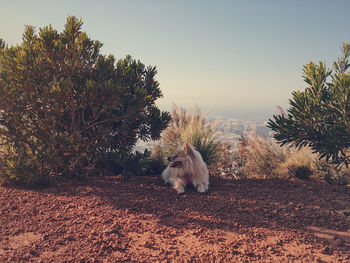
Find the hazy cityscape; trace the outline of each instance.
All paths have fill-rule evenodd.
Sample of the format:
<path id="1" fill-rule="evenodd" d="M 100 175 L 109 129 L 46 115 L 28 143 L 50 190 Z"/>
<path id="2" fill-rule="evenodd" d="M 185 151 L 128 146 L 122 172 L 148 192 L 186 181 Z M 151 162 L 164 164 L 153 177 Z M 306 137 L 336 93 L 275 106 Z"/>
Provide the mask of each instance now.
<path id="1" fill-rule="evenodd" d="M 262 121 L 240 120 L 232 118 L 219 118 L 221 119 L 216 128 L 219 132 L 218 139 L 222 142 L 228 143 L 231 147 L 231 149 L 234 149 L 239 140 L 243 134 L 246 134 L 250 132 L 255 132 L 259 136 L 270 138 L 272 137 L 272 130 L 266 127 L 267 123 L 266 121 Z M 141 151 L 145 149 L 152 149 L 157 142 L 151 141 L 145 142 L 139 141 L 136 146 L 136 150 Z M 211 123 L 216 120 L 216 118 L 210 118 L 208 119 Z"/>

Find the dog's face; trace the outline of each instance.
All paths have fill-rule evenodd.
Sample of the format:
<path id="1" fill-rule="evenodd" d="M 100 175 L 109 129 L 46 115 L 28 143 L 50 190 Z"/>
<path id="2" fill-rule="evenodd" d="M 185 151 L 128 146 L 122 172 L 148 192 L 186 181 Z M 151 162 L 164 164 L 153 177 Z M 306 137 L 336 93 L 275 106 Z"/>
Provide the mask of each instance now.
<path id="1" fill-rule="evenodd" d="M 186 161 L 186 158 L 188 158 L 192 151 L 192 147 L 188 144 L 187 143 L 185 144 L 181 144 L 177 149 L 174 156 L 172 156 L 168 157 L 168 161 L 170 162 L 169 166 L 173 168 L 180 168 L 184 166 Z"/>

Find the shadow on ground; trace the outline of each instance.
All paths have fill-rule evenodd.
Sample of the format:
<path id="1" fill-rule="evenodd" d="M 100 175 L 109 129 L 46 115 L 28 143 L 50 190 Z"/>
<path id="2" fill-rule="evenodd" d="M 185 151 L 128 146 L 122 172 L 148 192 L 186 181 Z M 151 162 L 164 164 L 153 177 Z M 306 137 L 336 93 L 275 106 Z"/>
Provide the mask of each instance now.
<path id="1" fill-rule="evenodd" d="M 346 187 L 335 187 L 314 182 L 282 180 L 230 180 L 211 176 L 211 183 L 208 193 L 200 194 L 192 188 L 187 189 L 185 194 L 179 195 L 157 177 L 146 176 L 132 178 L 126 181 L 118 177 L 89 177 L 86 181 L 64 182 L 53 188 L 32 190 L 1 187 L 0 195 L 0 214 L 7 216 L 0 217 L 0 261 L 9 262 L 91 262 L 92 257 L 99 262 L 149 262 L 157 259 L 178 261 L 199 262 L 204 259 L 209 262 L 333 262 L 337 258 L 349 260 L 348 250 L 350 246 L 349 229 L 350 188 Z"/>
<path id="2" fill-rule="evenodd" d="M 192 188 L 188 188 L 185 194 L 179 195 L 168 186 L 163 184 L 159 177 L 134 177 L 126 181 L 116 177 L 108 177 L 106 178 L 90 178 L 85 182 L 81 182 L 73 188 L 62 187 L 52 190 L 57 195 L 84 195 L 99 196 L 103 202 L 113 205 L 117 209 L 123 209 L 133 214 L 144 214 L 153 215 L 158 218 L 158 223 L 178 229 L 193 228 L 197 226 L 212 229 L 229 229 L 233 231 L 241 226 L 250 227 L 257 227 L 275 229 L 303 229 L 309 226 L 314 226 L 346 232 L 349 228 L 349 220 L 348 213 L 350 206 L 350 191 L 349 187 L 337 187 L 314 182 L 266 179 L 262 180 L 251 179 L 247 180 L 230 180 L 217 177 L 212 177 L 209 191 L 205 194 L 199 194 Z"/>

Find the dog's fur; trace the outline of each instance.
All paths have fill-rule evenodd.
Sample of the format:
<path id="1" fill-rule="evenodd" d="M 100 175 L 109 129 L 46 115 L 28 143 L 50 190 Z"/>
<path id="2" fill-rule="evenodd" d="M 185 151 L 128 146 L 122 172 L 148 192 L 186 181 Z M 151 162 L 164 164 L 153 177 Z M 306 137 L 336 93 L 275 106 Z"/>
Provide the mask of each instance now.
<path id="1" fill-rule="evenodd" d="M 203 193 L 207 191 L 209 186 L 209 175 L 208 171 L 207 166 L 203 160 L 199 152 L 194 149 L 190 144 L 186 143 L 184 144 L 180 144 L 176 151 L 175 156 L 170 157 L 168 158 L 170 162 L 169 164 L 163 172 L 161 176 L 165 183 L 170 183 L 176 191 L 180 194 L 185 193 L 185 188 L 187 184 L 192 184 L 196 188 L 198 192 Z"/>

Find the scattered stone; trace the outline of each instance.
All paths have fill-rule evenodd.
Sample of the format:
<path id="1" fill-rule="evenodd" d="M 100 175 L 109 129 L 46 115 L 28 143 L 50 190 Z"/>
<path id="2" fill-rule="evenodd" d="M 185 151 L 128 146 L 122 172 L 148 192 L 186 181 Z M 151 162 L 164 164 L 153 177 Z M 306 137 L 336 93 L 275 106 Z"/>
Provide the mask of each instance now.
<path id="1" fill-rule="evenodd" d="M 331 249 L 329 247 L 325 247 L 325 248 L 321 250 L 321 253 L 326 254 L 331 254 Z"/>
<path id="2" fill-rule="evenodd" d="M 326 263 L 326 262 L 320 259 L 321 258 L 317 258 L 313 261 L 316 263 Z"/>
<path id="3" fill-rule="evenodd" d="M 338 246 L 342 246 L 346 243 L 343 242 L 345 241 L 341 239 L 339 238 L 335 240 L 335 244 Z"/>
<path id="4" fill-rule="evenodd" d="M 143 247 L 149 248 L 153 248 L 153 243 L 147 240 L 148 241 L 145 241 L 143 245 L 145 246 Z"/>

